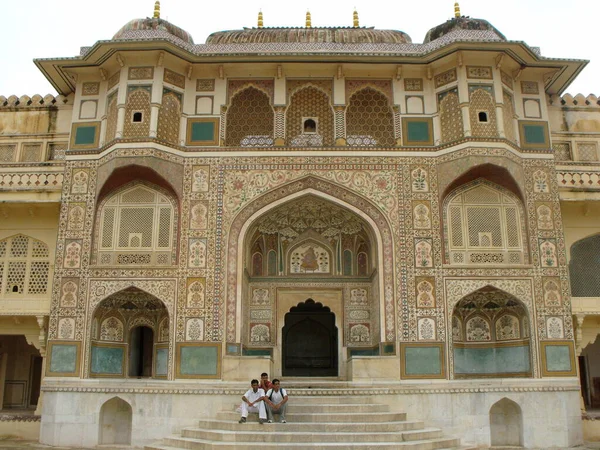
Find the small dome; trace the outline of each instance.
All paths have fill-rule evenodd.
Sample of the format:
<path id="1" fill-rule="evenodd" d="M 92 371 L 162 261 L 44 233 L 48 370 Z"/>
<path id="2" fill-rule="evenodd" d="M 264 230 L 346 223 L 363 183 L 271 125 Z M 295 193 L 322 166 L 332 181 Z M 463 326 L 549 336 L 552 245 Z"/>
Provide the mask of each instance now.
<path id="1" fill-rule="evenodd" d="M 165 20 L 158 18 L 147 18 L 143 19 L 136 19 L 132 20 L 126 24 L 113 36 L 113 40 L 122 39 L 130 39 L 127 35 L 128 32 L 143 31 L 159 31 L 166 32 L 180 39 L 189 44 L 194 44 L 192 37 L 189 33 Z"/>
<path id="2" fill-rule="evenodd" d="M 464 16 L 455 17 L 429 30 L 424 41 L 425 44 L 435 40 L 453 31 L 458 30 L 488 31 L 492 31 L 494 33 L 502 40 L 506 40 L 506 37 L 487 21 L 482 19 L 476 19 Z"/>
<path id="3" fill-rule="evenodd" d="M 292 28 L 245 28 L 241 30 L 222 31 L 213 33 L 207 37 L 206 44 L 235 44 L 258 43 L 339 43 L 354 44 L 367 43 L 371 44 L 388 43 L 396 44 L 401 43 L 411 43 L 412 41 L 409 35 L 401 31 L 393 30 L 377 30 L 371 27 L 330 27 Z"/>

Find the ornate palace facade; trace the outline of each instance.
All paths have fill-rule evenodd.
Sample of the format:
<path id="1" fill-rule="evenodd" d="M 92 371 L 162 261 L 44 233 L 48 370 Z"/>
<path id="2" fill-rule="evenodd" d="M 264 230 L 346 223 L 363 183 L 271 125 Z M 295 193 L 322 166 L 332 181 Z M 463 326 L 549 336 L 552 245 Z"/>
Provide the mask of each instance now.
<path id="1" fill-rule="evenodd" d="M 43 444 L 90 446 L 118 441 L 140 445 L 175 431 L 233 399 L 250 377 L 265 371 L 301 385 L 322 382 L 351 393 L 353 387 L 385 389 L 385 397 L 408 407 L 418 417 L 478 445 L 519 444 L 528 447 L 572 446 L 582 442 L 577 355 L 582 363 L 583 397 L 588 406 L 600 399 L 600 368 L 587 344 L 595 342 L 597 302 L 600 292 L 598 269 L 600 105 L 595 97 L 559 97 L 587 62 L 543 57 L 538 48 L 507 39 L 486 21 L 459 15 L 435 28 L 417 45 L 405 32 L 359 27 L 325 28 L 284 28 L 259 27 L 213 33 L 204 44 L 195 44 L 189 34 L 159 17 L 129 21 L 112 39 L 82 48 L 79 56 L 34 61 L 61 95 L 0 98 L 0 342 L 3 409 L 38 407 Z M 514 414 L 516 442 L 494 442 L 490 411 Z M 125 418 L 134 424 L 115 438 L 103 430 Z"/>

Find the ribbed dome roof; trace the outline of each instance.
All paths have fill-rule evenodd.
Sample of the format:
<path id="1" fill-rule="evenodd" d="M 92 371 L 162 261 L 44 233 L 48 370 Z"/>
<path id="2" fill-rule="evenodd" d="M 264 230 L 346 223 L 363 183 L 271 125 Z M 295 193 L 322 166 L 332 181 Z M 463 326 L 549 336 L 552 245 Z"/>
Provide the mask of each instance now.
<path id="1" fill-rule="evenodd" d="M 165 20 L 158 18 L 146 18 L 142 19 L 136 19 L 132 20 L 126 24 L 113 36 L 113 40 L 120 39 L 128 39 L 127 32 L 134 31 L 159 31 L 166 32 L 190 44 L 194 44 L 192 37 L 189 33 Z"/>
<path id="2" fill-rule="evenodd" d="M 328 27 L 294 28 L 245 28 L 241 30 L 222 31 L 211 34 L 206 40 L 206 44 L 235 44 L 258 43 L 371 43 L 375 44 L 386 43 L 411 43 L 412 41 L 409 35 L 401 31 L 393 30 L 377 30 L 371 27 Z"/>
<path id="3" fill-rule="evenodd" d="M 428 43 L 437 39 L 453 31 L 458 30 L 493 31 L 501 40 L 506 40 L 506 37 L 487 21 L 482 19 L 476 19 L 464 16 L 453 18 L 429 30 L 425 38 L 424 43 Z"/>

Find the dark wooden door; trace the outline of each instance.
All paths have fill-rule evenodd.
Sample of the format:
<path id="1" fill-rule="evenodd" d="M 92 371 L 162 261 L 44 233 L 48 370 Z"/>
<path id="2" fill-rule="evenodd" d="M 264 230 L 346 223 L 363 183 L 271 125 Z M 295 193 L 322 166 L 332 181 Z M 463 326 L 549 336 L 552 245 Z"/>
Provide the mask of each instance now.
<path id="1" fill-rule="evenodd" d="M 308 300 L 291 309 L 285 316 L 285 322 L 282 335 L 283 341 L 282 358 L 283 356 L 283 376 L 317 377 L 338 375 L 337 338 L 337 328 L 335 324 L 335 315 L 326 307 L 309 299 Z"/>

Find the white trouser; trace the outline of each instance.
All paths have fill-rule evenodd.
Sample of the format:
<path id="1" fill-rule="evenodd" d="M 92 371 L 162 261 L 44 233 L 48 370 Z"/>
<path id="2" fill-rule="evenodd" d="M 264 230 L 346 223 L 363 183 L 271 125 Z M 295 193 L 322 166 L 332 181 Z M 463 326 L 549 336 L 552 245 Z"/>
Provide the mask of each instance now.
<path id="1" fill-rule="evenodd" d="M 267 419 L 267 415 L 265 406 L 263 400 L 253 406 L 249 407 L 247 403 L 243 401 L 241 405 L 241 417 L 247 418 L 249 411 L 254 413 L 258 412 L 260 419 Z"/>

